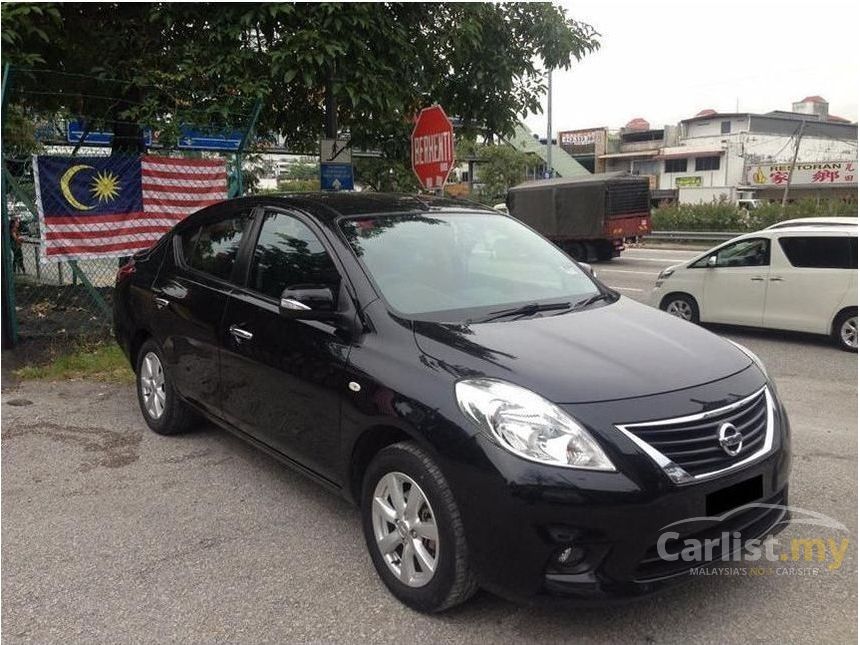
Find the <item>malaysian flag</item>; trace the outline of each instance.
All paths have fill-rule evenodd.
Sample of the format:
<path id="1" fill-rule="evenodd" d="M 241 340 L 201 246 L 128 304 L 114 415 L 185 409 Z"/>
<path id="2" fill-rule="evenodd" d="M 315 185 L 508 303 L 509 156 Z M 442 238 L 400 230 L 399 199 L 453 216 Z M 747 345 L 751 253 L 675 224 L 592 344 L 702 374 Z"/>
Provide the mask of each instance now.
<path id="1" fill-rule="evenodd" d="M 140 157 L 118 155 L 107 157 L 69 157 L 35 156 L 33 165 L 42 248 L 42 260 L 46 262 L 124 256 L 149 247 L 187 215 L 226 198 L 227 180 L 225 160 L 215 159 L 184 159 L 144 155 Z"/>

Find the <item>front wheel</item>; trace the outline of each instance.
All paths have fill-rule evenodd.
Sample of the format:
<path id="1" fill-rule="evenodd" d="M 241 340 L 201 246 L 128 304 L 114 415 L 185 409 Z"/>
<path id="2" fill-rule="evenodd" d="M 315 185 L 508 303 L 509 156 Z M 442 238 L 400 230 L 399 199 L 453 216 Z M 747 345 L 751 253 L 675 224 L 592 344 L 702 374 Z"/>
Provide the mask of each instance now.
<path id="1" fill-rule="evenodd" d="M 857 335 L 857 310 L 848 310 L 839 315 L 834 322 L 833 331 L 834 339 L 843 351 L 858 352 Z"/>
<path id="2" fill-rule="evenodd" d="M 699 310 L 696 301 L 689 295 L 680 293 L 676 293 L 665 297 L 661 303 L 660 308 L 670 314 L 690 322 L 699 323 Z"/>
<path id="3" fill-rule="evenodd" d="M 470 567 L 463 526 L 453 495 L 437 465 L 427 453 L 412 442 L 401 442 L 385 448 L 376 455 L 365 473 L 361 506 L 365 539 L 376 570 L 391 593 L 405 604 L 419 611 L 431 613 L 441 611 L 468 600 L 478 588 Z"/>

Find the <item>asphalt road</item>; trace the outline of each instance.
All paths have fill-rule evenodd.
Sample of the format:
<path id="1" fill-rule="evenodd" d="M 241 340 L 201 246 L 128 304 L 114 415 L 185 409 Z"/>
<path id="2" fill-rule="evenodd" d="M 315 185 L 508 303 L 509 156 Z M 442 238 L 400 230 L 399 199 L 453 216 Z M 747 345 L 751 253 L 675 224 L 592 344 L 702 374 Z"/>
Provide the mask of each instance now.
<path id="1" fill-rule="evenodd" d="M 694 579 L 682 587 L 629 605 L 595 609 L 519 606 L 482 592 L 467 605 L 439 616 L 424 616 L 399 605 L 379 583 L 364 547 L 357 510 L 219 429 L 208 426 L 188 435 L 165 439 L 147 431 L 139 415 L 132 387 L 84 382 L 12 384 L 2 390 L 2 632 L 5 642 L 338 642 L 425 642 L 430 643 L 529 642 L 716 643 L 748 641 L 857 642 L 857 359 L 814 337 L 727 329 L 714 329 L 752 348 L 766 361 L 793 422 L 794 464 L 791 481 L 791 505 L 829 515 L 846 526 L 848 531 L 817 533 L 808 527 L 791 526 L 783 536 L 849 538 L 851 547 L 840 569 L 815 575 L 714 576 Z M 632 298 L 645 298 L 658 270 L 691 252 L 632 249 L 620 260 L 595 266 L 601 278 Z"/>

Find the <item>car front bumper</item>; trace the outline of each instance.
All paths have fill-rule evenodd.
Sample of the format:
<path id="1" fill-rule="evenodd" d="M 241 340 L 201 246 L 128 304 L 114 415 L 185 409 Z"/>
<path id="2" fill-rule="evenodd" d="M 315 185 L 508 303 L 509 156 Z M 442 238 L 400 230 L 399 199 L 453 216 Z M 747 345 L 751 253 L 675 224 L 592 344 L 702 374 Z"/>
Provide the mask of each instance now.
<path id="1" fill-rule="evenodd" d="M 611 456 L 619 472 L 599 472 L 540 466 L 521 460 L 482 435 L 477 440 L 493 466 L 478 477 L 473 473 L 467 482 L 456 482 L 455 490 L 466 490 L 458 496 L 471 557 L 481 584 L 497 594 L 514 599 L 565 597 L 590 602 L 636 596 L 652 592 L 690 577 L 690 572 L 716 558 L 689 562 L 662 559 L 657 549 L 658 541 L 669 525 L 681 521 L 680 537 L 708 538 L 738 531 L 744 540 L 775 533 L 785 525 L 790 465 L 789 425 L 783 406 L 777 401 L 774 413 L 775 441 L 772 450 L 757 461 L 724 475 L 691 484 L 675 484 L 645 455 L 620 442 Z M 738 510 L 728 510 L 720 520 L 683 521 L 709 516 L 710 500 L 723 491 L 751 485 L 761 486 L 754 499 L 743 499 Z M 588 423 L 617 406 L 621 416 L 650 406 L 642 400 L 595 405 L 588 415 L 579 405 L 577 418 Z M 670 401 L 693 400 L 725 393 L 725 382 L 656 397 L 658 407 Z M 730 379 L 734 385 L 753 387 L 757 370 L 746 370 L 747 375 Z M 568 548 L 573 550 L 572 564 L 560 565 L 557 560 Z"/>

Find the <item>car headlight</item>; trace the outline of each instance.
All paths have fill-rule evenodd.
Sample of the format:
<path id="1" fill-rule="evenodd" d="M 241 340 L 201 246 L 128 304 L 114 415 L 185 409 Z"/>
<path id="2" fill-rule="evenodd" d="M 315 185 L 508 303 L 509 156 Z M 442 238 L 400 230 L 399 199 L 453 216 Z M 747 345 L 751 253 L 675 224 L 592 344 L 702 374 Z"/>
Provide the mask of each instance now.
<path id="1" fill-rule="evenodd" d="M 751 350 L 745 346 L 732 340 L 727 338 L 726 340 L 731 343 L 750 358 L 769 380 L 769 376 L 766 367 L 761 359 Z"/>
<path id="2" fill-rule="evenodd" d="M 657 287 L 661 286 L 665 280 L 671 276 L 675 272 L 674 268 L 670 267 L 663 270 L 659 273 L 656 283 Z"/>
<path id="3" fill-rule="evenodd" d="M 615 467 L 591 435 L 577 422 L 558 407 L 531 391 L 504 381 L 485 378 L 462 380 L 455 385 L 456 398 L 461 411 L 480 428 L 494 436 L 504 448 L 517 455 L 527 459 L 551 465 L 603 471 L 614 471 Z"/>

